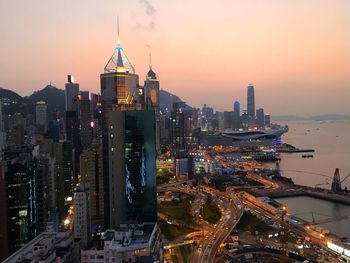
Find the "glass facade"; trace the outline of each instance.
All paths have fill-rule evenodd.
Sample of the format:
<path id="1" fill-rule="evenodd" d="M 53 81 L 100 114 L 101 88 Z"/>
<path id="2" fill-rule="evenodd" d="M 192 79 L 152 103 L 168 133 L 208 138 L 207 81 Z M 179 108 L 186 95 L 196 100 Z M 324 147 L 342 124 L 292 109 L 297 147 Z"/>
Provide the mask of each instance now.
<path id="1" fill-rule="evenodd" d="M 142 222 L 156 222 L 157 218 L 156 201 L 156 169 L 155 165 L 156 161 L 155 132 L 155 120 L 154 111 L 126 111 L 125 132 L 125 170 L 126 174 L 125 181 L 126 185 L 127 213 L 127 219 L 133 219 Z"/>

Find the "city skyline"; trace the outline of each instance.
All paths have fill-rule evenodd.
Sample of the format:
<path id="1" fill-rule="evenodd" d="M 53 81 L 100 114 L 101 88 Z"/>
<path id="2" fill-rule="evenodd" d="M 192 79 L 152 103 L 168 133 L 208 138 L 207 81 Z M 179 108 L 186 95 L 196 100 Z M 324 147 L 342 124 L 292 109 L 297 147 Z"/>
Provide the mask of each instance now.
<path id="1" fill-rule="evenodd" d="M 350 5 L 347 1 L 310 1 L 306 3 L 289 1 L 282 4 L 272 1 L 262 4 L 255 1 L 242 2 L 222 1 L 222 5 L 214 5 L 210 2 L 191 1 L 185 9 L 181 1 L 166 4 L 159 1 L 135 1 L 114 4 L 111 0 L 102 6 L 95 3 L 84 3 L 87 12 L 77 12 L 82 3 L 78 1 L 72 3 L 65 1 L 58 3 L 49 2 L 23 3 L 20 7 L 15 3 L 1 3 L 1 21 L 0 32 L 4 35 L 1 53 L 0 71 L 1 87 L 11 89 L 22 95 L 28 95 L 51 82 L 63 90 L 66 74 L 73 74 L 84 89 L 99 92 L 98 74 L 105 65 L 105 59 L 116 45 L 116 14 L 121 16 L 121 42 L 143 81 L 148 69 L 150 48 L 152 50 L 153 66 L 159 75 L 164 89 L 177 95 L 192 106 L 201 107 L 204 102 L 220 111 L 229 109 L 234 99 L 244 101 L 247 83 L 252 83 L 256 87 L 257 107 L 267 105 L 266 112 L 275 115 L 293 114 L 306 116 L 331 113 L 350 114 L 346 99 L 350 94 L 350 81 L 347 77 L 350 67 L 349 53 L 350 33 L 345 29 L 349 21 Z M 204 81 L 197 81 L 208 74 L 212 76 Z M 22 72 L 20 79 L 10 72 Z M 12 58 L 16 56 L 21 57 L 21 64 Z M 191 12 L 196 12 L 196 21 L 191 16 Z M 332 101 L 332 107 L 323 107 Z M 310 102 L 310 95 L 315 99 Z"/>

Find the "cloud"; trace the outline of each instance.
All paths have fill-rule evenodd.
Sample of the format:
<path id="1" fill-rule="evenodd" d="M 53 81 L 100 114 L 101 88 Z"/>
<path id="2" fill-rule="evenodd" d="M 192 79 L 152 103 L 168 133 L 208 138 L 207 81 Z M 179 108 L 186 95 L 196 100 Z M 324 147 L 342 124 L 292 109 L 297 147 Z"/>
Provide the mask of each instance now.
<path id="1" fill-rule="evenodd" d="M 149 16 L 152 16 L 156 11 L 155 7 L 147 0 L 139 0 L 139 1 L 143 6 L 144 4 L 146 14 Z"/>
<path id="2" fill-rule="evenodd" d="M 154 29 L 156 25 L 157 24 L 153 21 L 151 21 L 147 24 L 143 24 L 139 23 L 137 25 L 137 29 L 150 30 Z"/>

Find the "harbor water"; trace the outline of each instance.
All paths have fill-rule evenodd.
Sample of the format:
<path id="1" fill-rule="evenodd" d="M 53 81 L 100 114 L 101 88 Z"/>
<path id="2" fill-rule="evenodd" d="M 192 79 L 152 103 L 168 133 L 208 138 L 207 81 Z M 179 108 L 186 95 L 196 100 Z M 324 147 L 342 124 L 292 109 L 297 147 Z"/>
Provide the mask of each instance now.
<path id="1" fill-rule="evenodd" d="M 282 141 L 290 144 L 299 148 L 309 148 L 314 149 L 313 158 L 302 158 L 302 153 L 295 153 L 291 154 L 285 153 L 281 155 L 281 159 L 280 166 L 282 171 L 282 175 L 286 177 L 291 177 L 296 184 L 330 189 L 335 168 L 339 168 L 341 180 L 350 173 L 350 121 L 325 121 L 321 122 L 315 121 L 293 121 L 289 122 L 279 122 L 279 124 L 288 125 L 290 131 L 282 136 Z M 311 212 L 314 212 L 314 217 L 316 221 L 322 219 L 340 216 L 350 216 L 350 206 L 305 196 L 296 197 L 280 198 L 276 200 L 287 205 L 290 213 L 311 222 L 312 218 Z M 343 220 L 326 223 L 319 225 L 322 227 L 341 237 L 346 237 L 350 238 L 350 219 Z M 342 183 L 342 188 L 346 187 L 350 190 L 350 177 Z M 301 172 L 294 172 L 291 170 L 297 170 Z"/>
<path id="2" fill-rule="evenodd" d="M 297 197 L 277 198 L 275 200 L 286 205 L 289 213 L 294 215 L 309 222 L 312 222 L 312 216 L 311 211 L 313 214 L 316 224 L 318 220 L 329 219 L 331 220 L 335 218 L 333 217 L 348 216 L 349 218 L 337 221 L 321 224 L 319 226 L 330 231 L 340 237 L 346 237 L 350 238 L 350 206 L 345 205 L 306 196 L 301 196 Z"/>

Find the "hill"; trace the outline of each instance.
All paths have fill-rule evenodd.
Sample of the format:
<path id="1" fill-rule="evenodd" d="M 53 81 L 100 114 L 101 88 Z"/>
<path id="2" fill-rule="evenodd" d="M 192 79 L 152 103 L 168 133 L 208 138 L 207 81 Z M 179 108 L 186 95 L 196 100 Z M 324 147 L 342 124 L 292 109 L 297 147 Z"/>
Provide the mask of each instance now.
<path id="1" fill-rule="evenodd" d="M 61 116 L 64 116 L 65 108 L 65 91 L 57 88 L 51 85 L 47 85 L 46 87 L 41 90 L 37 91 L 36 91 L 31 95 L 29 97 L 25 97 L 34 105 L 37 101 L 46 101 L 46 102 L 48 106 L 48 112 L 51 113 L 57 111 L 59 111 Z"/>
<path id="2" fill-rule="evenodd" d="M 178 102 L 182 101 L 179 97 L 164 90 L 160 90 L 159 98 L 160 102 L 160 108 L 162 109 L 169 108 L 167 109 L 172 109 L 173 105 L 174 102 Z"/>

